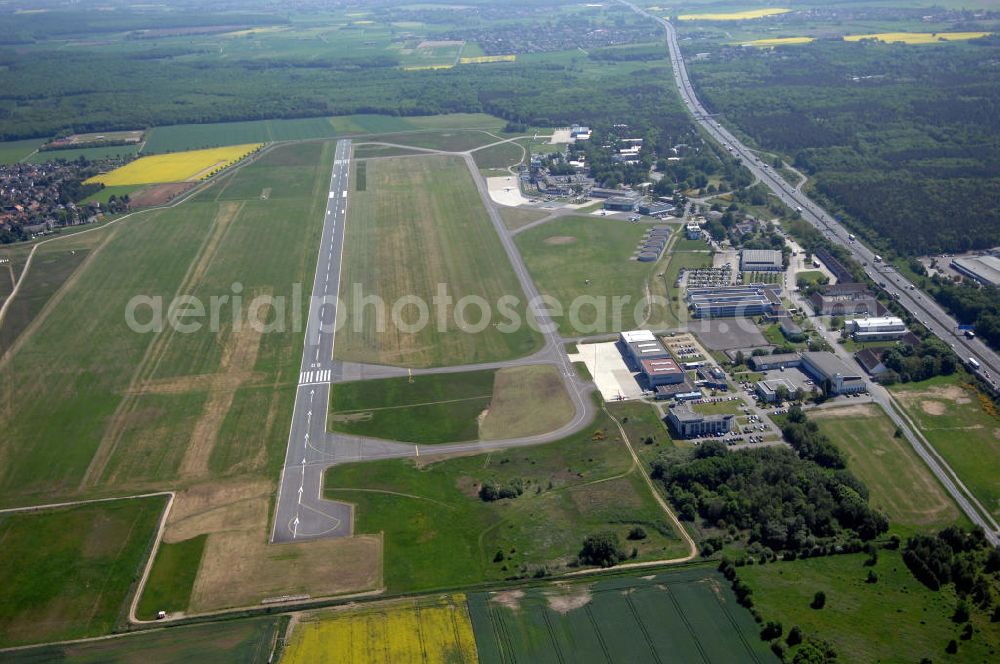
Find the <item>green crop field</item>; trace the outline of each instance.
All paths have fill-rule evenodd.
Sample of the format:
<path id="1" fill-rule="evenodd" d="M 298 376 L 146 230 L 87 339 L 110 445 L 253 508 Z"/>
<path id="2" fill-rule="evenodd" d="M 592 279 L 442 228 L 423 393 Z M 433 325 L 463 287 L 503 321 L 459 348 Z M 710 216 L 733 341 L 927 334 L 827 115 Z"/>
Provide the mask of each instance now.
<path id="1" fill-rule="evenodd" d="M 353 192 L 348 199 L 347 223 L 340 297 L 348 306 L 334 346 L 338 359 L 417 367 L 492 361 L 525 355 L 538 349 L 541 337 L 524 323 L 507 332 L 493 325 L 510 317 L 501 315 L 500 297 L 513 296 L 512 309 L 524 322 L 525 298 L 465 163 L 457 157 L 433 157 L 374 160 L 367 164 L 365 192 Z M 481 308 L 473 305 L 458 312 L 457 303 L 468 295 L 484 298 L 490 318 L 484 321 Z M 351 304 L 375 294 L 384 306 L 381 325 L 376 305 L 362 307 Z M 424 302 L 428 316 L 420 327 L 420 309 L 411 303 L 414 296 Z M 440 289 L 453 299 L 451 305 L 434 303 Z"/>
<path id="2" fill-rule="evenodd" d="M 281 464 L 303 333 L 291 323 L 293 286 L 311 279 L 329 177 L 333 144 L 303 143 L 274 149 L 249 166 L 231 174 L 193 200 L 175 208 L 147 212 L 66 243 L 98 240 L 85 263 L 66 280 L 0 367 L 4 403 L 12 403 L 12 390 L 17 390 L 18 407 L 0 410 L 5 434 L 0 442 L 0 502 L 7 504 L 84 493 L 99 486 L 136 488 L 157 487 L 182 474 L 191 481 L 214 473 L 268 475 Z M 135 295 L 162 297 L 166 306 L 177 293 L 197 296 L 208 307 L 213 296 L 232 296 L 237 283 L 245 302 L 237 316 L 240 331 L 235 333 L 233 303 L 220 309 L 218 331 L 205 318 L 196 332 L 134 331 L 125 323 L 126 306 Z M 246 322 L 251 302 L 259 295 L 285 296 L 284 328 L 261 333 Z M 153 314 L 148 306 L 136 313 L 136 321 L 149 322 Z M 46 252 L 58 252 L 62 241 L 46 244 Z M 252 415 L 240 409 L 256 405 Z"/>
<path id="3" fill-rule="evenodd" d="M 737 604 L 727 581 L 719 573 L 702 567 L 640 577 L 627 577 L 500 592 L 469 594 L 468 601 L 481 664 L 572 662 L 582 664 L 605 662 L 699 662 L 714 663 L 779 661 L 757 635 L 758 628 L 748 611 Z"/>
<path id="4" fill-rule="evenodd" d="M 156 554 L 154 564 L 146 584 L 136 612 L 139 619 L 149 620 L 154 619 L 160 610 L 172 613 L 187 610 L 192 589 L 205 546 L 206 536 L 202 535 L 184 541 L 173 543 L 162 542 Z"/>
<path id="5" fill-rule="evenodd" d="M 908 416 L 914 421 L 927 439 L 943 457 L 969 489 L 995 516 L 1000 516 L 1000 417 L 993 406 L 973 389 L 963 384 L 959 375 L 931 379 L 927 381 L 897 385 L 891 389 Z"/>
<path id="6" fill-rule="evenodd" d="M 639 225 L 598 217 L 573 216 L 557 219 L 517 235 L 516 242 L 540 291 L 555 298 L 562 306 L 563 316 L 558 319 L 559 329 L 564 336 L 602 333 L 640 327 L 644 309 L 639 304 L 645 293 L 644 284 L 656 272 L 658 263 L 643 263 L 630 259 L 642 239 L 645 228 Z M 578 302 L 579 324 L 572 323 L 570 316 L 574 301 Z M 624 298 L 621 315 L 616 317 L 613 298 Z M 650 323 L 654 325 L 663 318 L 658 306 Z M 605 310 L 600 316 L 592 303 L 599 303 Z M 637 312 L 641 322 L 635 322 Z"/>
<path id="7" fill-rule="evenodd" d="M 86 505 L 40 512 L 17 513 L 0 515 L 0 647 L 93 636 L 109 632 L 125 615 L 132 585 L 141 573 L 165 502 L 163 497 L 148 498 Z"/>
<path id="8" fill-rule="evenodd" d="M 139 144 L 122 145 L 76 148 L 57 150 L 49 150 L 36 152 L 26 159 L 27 162 L 37 164 L 59 160 L 72 161 L 83 157 L 89 160 L 96 160 L 119 157 L 124 158 L 135 156 L 139 150 Z"/>
<path id="9" fill-rule="evenodd" d="M 276 617 L 258 617 L 143 632 L 110 639 L 57 646 L 44 646 L 0 655 L 0 662 L 39 664 L 56 661 L 71 664 L 173 664 L 198 661 L 220 664 L 264 664 L 268 661 L 275 642 L 283 633 L 288 618 Z"/>
<path id="10" fill-rule="evenodd" d="M 794 626 L 799 626 L 804 634 L 830 641 L 844 662 L 916 662 L 925 657 L 934 661 L 990 662 L 1000 646 L 1000 628 L 979 610 L 971 612 L 975 633 L 970 641 L 959 640 L 960 626 L 950 620 L 958 602 L 952 585 L 935 592 L 918 582 L 903 562 L 900 551 L 880 550 L 875 567 L 865 567 L 866 555 L 840 555 L 743 567 L 738 570 L 739 577 L 752 588 L 754 605 L 764 619 L 780 621 L 786 633 Z M 809 607 L 816 591 L 826 592 L 826 606 L 818 611 Z M 945 656 L 945 646 L 952 637 L 960 642 L 959 656 Z M 865 583 L 869 568 L 877 574 L 878 583 Z"/>
<path id="11" fill-rule="evenodd" d="M 328 425 L 334 431 L 394 440 L 427 444 L 486 439 L 508 438 L 545 433 L 556 429 L 571 419 L 573 409 L 557 370 L 552 366 L 540 365 L 454 374 L 444 374 L 354 382 L 335 385 L 331 391 Z"/>
<path id="12" fill-rule="evenodd" d="M 189 124 L 157 127 L 149 132 L 143 154 L 183 151 L 210 147 L 251 143 L 311 139 L 333 138 L 337 133 L 329 118 L 307 118 L 303 119 L 285 119 L 206 124 Z"/>
<path id="13" fill-rule="evenodd" d="M 29 155 L 48 139 L 39 138 L 13 141 L 0 142 L 0 164 L 11 164 L 20 161 Z"/>
<path id="14" fill-rule="evenodd" d="M 417 460 L 393 460 L 336 466 L 326 472 L 326 496 L 355 504 L 356 533 L 385 533 L 385 583 L 391 591 L 427 589 L 533 574 L 543 568 L 557 574 L 568 570 L 587 535 L 611 528 L 628 548 L 637 547 L 637 560 L 666 559 L 684 555 L 688 549 L 652 497 L 612 423 L 601 414 L 592 426 L 562 441 L 532 448 L 433 461 L 423 455 Z M 478 495 L 479 485 L 488 480 L 506 486 L 519 477 L 523 484 L 522 496 L 485 503 Z M 643 525 L 649 537 L 635 543 L 625 538 L 633 525 Z"/>
<path id="15" fill-rule="evenodd" d="M 847 456 L 850 470 L 867 485 L 871 493 L 870 504 L 886 513 L 892 526 L 906 534 L 916 529 L 938 529 L 960 522 L 964 525 L 964 516 L 905 438 L 895 436 L 895 425 L 878 406 L 850 407 L 849 412 L 838 409 L 814 411 L 809 415 Z"/>

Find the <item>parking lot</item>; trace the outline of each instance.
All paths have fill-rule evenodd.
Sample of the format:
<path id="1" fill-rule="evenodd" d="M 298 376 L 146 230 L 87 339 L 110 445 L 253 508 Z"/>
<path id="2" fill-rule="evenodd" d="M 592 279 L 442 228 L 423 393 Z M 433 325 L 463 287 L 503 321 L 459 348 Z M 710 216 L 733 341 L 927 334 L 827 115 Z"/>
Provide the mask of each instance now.
<path id="1" fill-rule="evenodd" d="M 688 330 L 694 333 L 709 350 L 721 351 L 736 348 L 756 347 L 770 345 L 759 329 L 750 319 L 736 318 L 721 319 L 703 318 L 689 321 Z"/>

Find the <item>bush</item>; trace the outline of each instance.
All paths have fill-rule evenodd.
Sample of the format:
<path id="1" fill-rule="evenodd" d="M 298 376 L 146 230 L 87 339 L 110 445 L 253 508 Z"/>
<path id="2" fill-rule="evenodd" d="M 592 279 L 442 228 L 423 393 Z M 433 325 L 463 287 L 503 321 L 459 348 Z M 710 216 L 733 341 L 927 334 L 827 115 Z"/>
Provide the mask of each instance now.
<path id="1" fill-rule="evenodd" d="M 760 633 L 761 640 L 768 641 L 780 638 L 783 632 L 783 628 L 781 622 L 772 621 L 768 621 Z"/>
<path id="2" fill-rule="evenodd" d="M 826 597 L 825 592 L 821 591 L 817 591 L 811 604 L 811 608 L 818 610 L 824 608 L 826 601 Z"/>
<path id="3" fill-rule="evenodd" d="M 584 541 L 579 557 L 584 564 L 596 565 L 602 567 L 610 567 L 626 559 L 627 555 L 622 547 L 617 534 L 611 531 L 604 531 L 587 537 Z"/>
<path id="4" fill-rule="evenodd" d="M 797 626 L 793 626 L 786 637 L 786 641 L 787 645 L 791 647 L 799 644 L 803 641 L 802 633 L 801 629 Z"/>
<path id="5" fill-rule="evenodd" d="M 647 534 L 644 528 L 640 526 L 634 526 L 629 532 L 627 538 L 634 541 L 637 540 L 643 540 L 647 538 Z"/>

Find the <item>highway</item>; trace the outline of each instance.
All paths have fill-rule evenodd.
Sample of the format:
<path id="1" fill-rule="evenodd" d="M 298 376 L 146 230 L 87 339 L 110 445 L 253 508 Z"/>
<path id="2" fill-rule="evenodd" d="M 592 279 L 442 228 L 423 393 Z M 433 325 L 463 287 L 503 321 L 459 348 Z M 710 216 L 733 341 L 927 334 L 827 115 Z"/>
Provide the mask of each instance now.
<path id="1" fill-rule="evenodd" d="M 884 282 L 889 291 L 898 295 L 897 301 L 932 332 L 948 343 L 965 359 L 973 357 L 982 364 L 981 376 L 993 385 L 1000 370 L 1000 358 L 977 339 L 971 341 L 957 331 L 958 323 L 925 294 L 918 290 L 893 268 L 877 260 L 875 254 L 861 243 L 852 240 L 849 233 L 843 226 L 806 196 L 774 172 L 734 136 L 715 121 L 697 98 L 691 85 L 679 47 L 675 30 L 670 22 L 649 13 L 624 0 L 617 0 L 636 12 L 657 22 L 665 28 L 675 81 L 684 102 L 697 121 L 713 138 L 742 159 L 744 165 L 781 200 L 792 209 L 800 208 L 802 217 L 825 234 L 827 238 L 845 247 L 865 267 L 868 274 L 876 283 Z M 871 389 L 874 400 L 881 405 L 891 419 L 901 428 L 911 445 L 968 517 L 983 528 L 989 541 L 996 546 L 1000 545 L 1000 529 L 989 511 L 983 507 L 912 423 L 898 413 L 888 390 L 873 384 Z M 856 367 L 855 361 L 822 326 L 817 326 L 841 358 Z"/>
<path id="2" fill-rule="evenodd" d="M 735 156 L 788 207 L 801 210 L 802 217 L 822 232 L 830 240 L 848 249 L 856 260 L 864 266 L 870 278 L 895 296 L 898 302 L 918 321 L 951 346 L 964 361 L 974 358 L 982 366 L 977 373 L 996 390 L 1000 370 L 1000 357 L 978 339 L 968 339 L 958 329 L 959 323 L 931 298 L 918 289 L 894 268 L 876 259 L 876 254 L 860 242 L 852 240 L 849 231 L 834 218 L 758 158 L 756 154 L 718 123 L 698 99 L 691 84 L 680 50 L 675 29 L 669 21 L 649 13 L 624 0 L 618 0 L 634 11 L 662 25 L 665 30 L 676 84 L 684 102 L 701 127 Z"/>

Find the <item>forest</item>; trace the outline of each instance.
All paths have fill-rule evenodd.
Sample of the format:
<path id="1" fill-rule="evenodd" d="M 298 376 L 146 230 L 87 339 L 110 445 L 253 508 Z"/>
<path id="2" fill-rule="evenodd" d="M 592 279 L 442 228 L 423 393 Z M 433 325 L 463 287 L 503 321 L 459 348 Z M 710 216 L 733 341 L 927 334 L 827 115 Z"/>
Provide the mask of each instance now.
<path id="1" fill-rule="evenodd" d="M 1000 37 L 925 47 L 820 40 L 812 44 L 763 49 L 716 46 L 709 56 L 691 63 L 691 78 L 703 101 L 763 149 L 778 151 L 814 180 L 813 196 L 843 216 L 855 230 L 878 246 L 906 255 L 964 251 L 1000 245 L 1000 72 L 994 64 L 1000 56 Z"/>
<path id="2" fill-rule="evenodd" d="M 868 488 L 847 471 L 837 449 L 802 423 L 801 440 L 796 444 L 798 451 L 777 447 L 731 451 L 720 441 L 708 441 L 693 450 L 672 450 L 661 454 L 653 463 L 653 477 L 661 482 L 683 519 L 693 522 L 698 516 L 709 526 L 724 529 L 731 525 L 749 533 L 749 543 L 757 542 L 776 551 L 787 551 L 810 555 L 814 549 L 845 545 L 858 546 L 856 542 L 871 540 L 888 530 L 887 517 L 868 506 Z"/>

